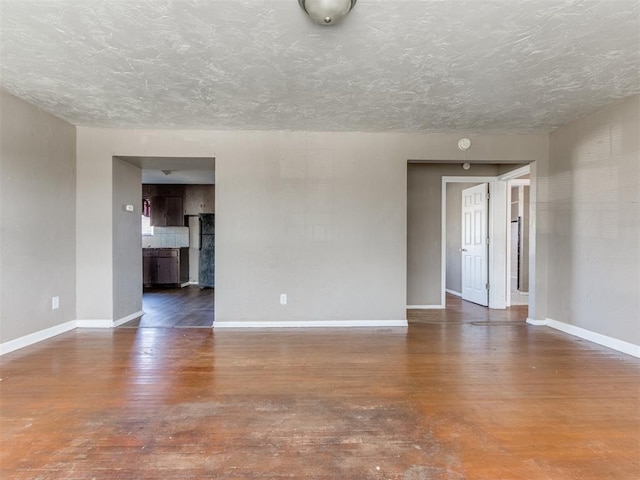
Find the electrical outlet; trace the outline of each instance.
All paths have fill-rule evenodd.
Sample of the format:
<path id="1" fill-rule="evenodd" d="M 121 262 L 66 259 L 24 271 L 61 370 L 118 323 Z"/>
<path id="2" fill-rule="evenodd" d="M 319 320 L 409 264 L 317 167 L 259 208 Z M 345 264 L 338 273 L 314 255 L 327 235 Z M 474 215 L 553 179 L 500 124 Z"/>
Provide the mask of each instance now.
<path id="1" fill-rule="evenodd" d="M 281 294 L 280 297 L 280 304 L 282 305 L 286 305 L 287 303 L 287 294 Z"/>
<path id="2" fill-rule="evenodd" d="M 52 310 L 58 309 L 59 307 L 59 296 L 53 296 L 52 299 L 51 306 Z"/>

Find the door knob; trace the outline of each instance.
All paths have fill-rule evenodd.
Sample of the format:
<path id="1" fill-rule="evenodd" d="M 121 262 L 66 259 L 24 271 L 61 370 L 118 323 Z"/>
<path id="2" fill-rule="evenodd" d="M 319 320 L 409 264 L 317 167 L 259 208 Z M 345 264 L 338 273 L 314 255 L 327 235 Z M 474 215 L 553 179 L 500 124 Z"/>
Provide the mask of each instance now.
<path id="1" fill-rule="evenodd" d="M 464 248 L 461 248 L 460 251 L 463 252 L 467 252 L 468 250 Z"/>

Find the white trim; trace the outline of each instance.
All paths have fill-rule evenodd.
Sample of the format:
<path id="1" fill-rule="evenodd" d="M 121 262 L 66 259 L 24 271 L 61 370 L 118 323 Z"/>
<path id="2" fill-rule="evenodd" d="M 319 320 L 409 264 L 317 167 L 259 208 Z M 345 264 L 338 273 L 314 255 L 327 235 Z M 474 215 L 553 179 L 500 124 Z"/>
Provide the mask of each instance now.
<path id="1" fill-rule="evenodd" d="M 114 323 L 112 319 L 77 319 L 76 322 L 76 328 L 112 328 Z"/>
<path id="2" fill-rule="evenodd" d="M 190 282 L 184 282 L 179 285 L 181 286 L 179 287 L 184 288 L 190 285 L 192 283 Z"/>
<path id="3" fill-rule="evenodd" d="M 441 304 L 443 305 L 407 305 L 406 308 L 409 309 L 445 309 L 445 304 Z"/>
<path id="4" fill-rule="evenodd" d="M 499 175 L 498 179 L 502 181 L 507 180 L 515 179 L 527 174 L 530 174 L 530 163 L 524 166 L 512 171 Z"/>
<path id="5" fill-rule="evenodd" d="M 451 289 L 445 289 L 446 293 L 450 293 L 451 294 L 460 297 L 462 297 L 462 293 L 460 292 L 455 291 Z"/>
<path id="6" fill-rule="evenodd" d="M 119 319 L 113 322 L 112 326 L 117 327 L 123 324 L 140 317 L 146 313 L 142 310 L 141 310 L 137 312 L 126 316 Z"/>
<path id="7" fill-rule="evenodd" d="M 0 356 L 14 351 L 37 343 L 67 332 L 76 328 L 76 321 L 72 320 L 58 325 L 23 336 L 0 344 Z"/>
<path id="8" fill-rule="evenodd" d="M 223 321 L 218 320 L 213 323 L 213 329 L 228 328 L 305 328 L 348 327 L 408 327 L 408 320 L 352 320 L 348 321 L 330 320 L 304 321 Z"/>
<path id="9" fill-rule="evenodd" d="M 506 268 L 507 260 L 508 228 L 508 211 L 506 198 L 507 190 L 506 182 L 496 180 L 490 183 L 489 220 L 489 235 L 490 239 L 489 252 L 489 308 L 502 309 L 506 308 L 506 299 L 510 284 L 507 280 L 507 272 Z"/>
<path id="10" fill-rule="evenodd" d="M 526 323 L 527 323 L 533 326 L 546 326 L 547 324 L 547 320 L 539 320 L 528 318 L 527 317 Z"/>
<path id="11" fill-rule="evenodd" d="M 141 311 L 128 315 L 115 321 L 107 319 L 94 319 L 96 320 L 80 319 L 74 320 L 26 335 L 10 341 L 0 344 L 0 356 L 25 347 L 32 345 L 77 328 L 92 328 L 109 329 L 114 328 L 143 315 L 145 311 Z"/>
<path id="12" fill-rule="evenodd" d="M 547 318 L 545 321 L 527 319 L 527 323 L 534 325 L 545 325 L 549 327 L 580 338 L 612 349 L 635 357 L 640 358 L 640 346 L 598 333 L 570 324 Z"/>

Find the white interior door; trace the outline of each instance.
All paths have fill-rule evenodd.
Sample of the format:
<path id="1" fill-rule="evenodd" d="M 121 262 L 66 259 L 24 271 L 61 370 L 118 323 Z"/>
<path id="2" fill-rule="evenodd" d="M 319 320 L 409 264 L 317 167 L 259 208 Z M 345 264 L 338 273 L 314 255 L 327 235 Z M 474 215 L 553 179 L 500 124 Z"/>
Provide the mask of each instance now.
<path id="1" fill-rule="evenodd" d="M 489 184 L 481 184 L 462 191 L 462 245 L 461 249 L 462 259 L 462 299 L 488 307 L 488 198 Z"/>

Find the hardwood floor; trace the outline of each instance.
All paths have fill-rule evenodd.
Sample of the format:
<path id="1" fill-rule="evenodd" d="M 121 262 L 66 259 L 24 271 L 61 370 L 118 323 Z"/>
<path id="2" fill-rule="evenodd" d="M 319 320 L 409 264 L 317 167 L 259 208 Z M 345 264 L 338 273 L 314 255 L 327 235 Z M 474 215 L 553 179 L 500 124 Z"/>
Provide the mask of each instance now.
<path id="1" fill-rule="evenodd" d="M 451 298 L 448 311 L 411 311 L 409 328 L 229 330 L 156 328 L 116 329 L 112 331 L 76 330 L 1 357 L 0 393 L 1 444 L 0 479 L 259 479 L 530 480 L 635 480 L 640 477 L 639 360 L 550 329 L 525 325 L 523 312 L 489 310 Z"/>
<path id="2" fill-rule="evenodd" d="M 123 324 L 120 328 L 190 328 L 202 327 L 210 328 L 214 320 L 214 289 L 208 288 L 201 289 L 196 285 L 190 285 L 183 288 L 159 288 L 145 289 L 143 296 L 143 310 L 145 314 L 139 318 Z"/>

